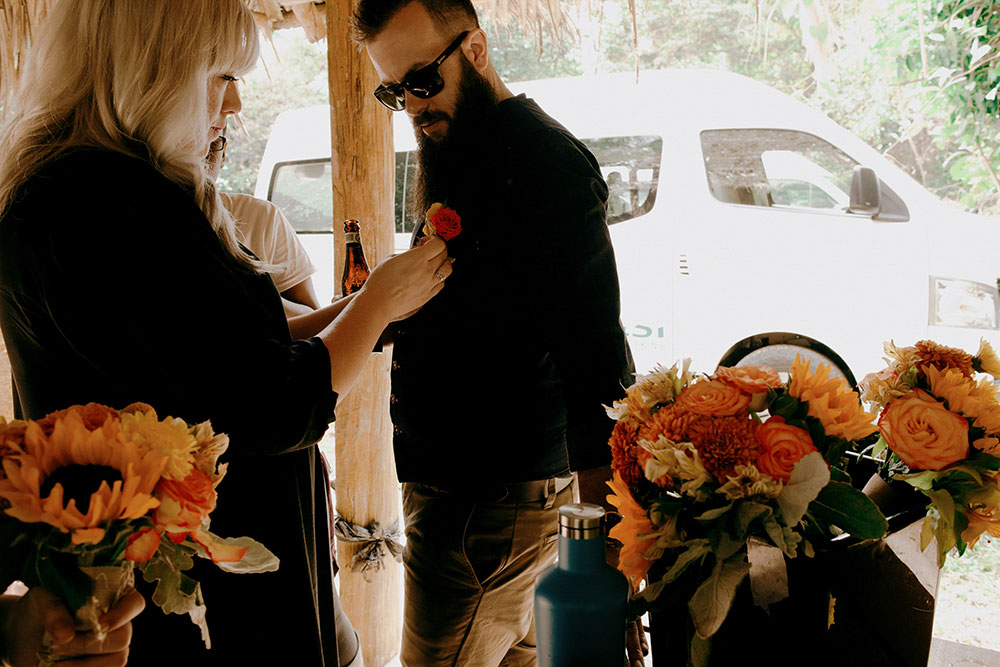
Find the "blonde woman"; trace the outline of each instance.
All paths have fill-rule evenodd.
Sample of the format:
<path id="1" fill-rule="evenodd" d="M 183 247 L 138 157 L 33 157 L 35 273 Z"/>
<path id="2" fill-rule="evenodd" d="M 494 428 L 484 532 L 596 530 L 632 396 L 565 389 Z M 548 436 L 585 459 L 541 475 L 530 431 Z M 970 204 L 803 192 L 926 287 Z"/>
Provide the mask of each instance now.
<path id="1" fill-rule="evenodd" d="M 253 19 L 241 0 L 61 0 L 36 36 L 0 147 L 0 322 L 10 355 L 21 413 L 31 419 L 72 404 L 95 401 L 118 407 L 145 400 L 162 413 L 195 422 L 210 419 L 215 430 L 230 433 L 229 472 L 222 484 L 212 526 L 222 535 L 254 535 L 281 558 L 278 572 L 243 577 L 196 565 L 193 576 L 203 584 L 212 636 L 212 651 L 204 650 L 198 631 L 188 619 L 149 609 L 133 622 L 130 664 L 338 665 L 354 656 L 338 656 L 325 494 L 314 444 L 332 419 L 337 396 L 349 389 L 386 324 L 420 307 L 440 290 L 451 269 L 443 242 L 435 241 L 380 263 L 361 292 L 317 312 L 318 336 L 292 343 L 274 284 L 239 248 L 230 218 L 204 171 L 204 157 L 230 115 L 241 109 L 235 78 L 253 66 L 259 49 Z"/>

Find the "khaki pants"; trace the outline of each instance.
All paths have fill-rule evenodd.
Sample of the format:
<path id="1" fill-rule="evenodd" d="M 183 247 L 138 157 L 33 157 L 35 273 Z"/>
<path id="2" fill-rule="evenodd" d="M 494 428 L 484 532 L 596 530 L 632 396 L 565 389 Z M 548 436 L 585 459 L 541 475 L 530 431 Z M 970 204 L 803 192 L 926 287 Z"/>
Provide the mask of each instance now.
<path id="1" fill-rule="evenodd" d="M 403 484 L 403 501 L 406 524 L 404 619 L 401 663 L 408 667 L 464 666 L 473 667 L 512 667 L 537 665 L 533 615 L 533 586 L 538 575 L 556 561 L 558 528 L 557 507 L 573 500 L 573 483 L 547 502 L 484 502 L 435 490 L 421 484 Z"/>

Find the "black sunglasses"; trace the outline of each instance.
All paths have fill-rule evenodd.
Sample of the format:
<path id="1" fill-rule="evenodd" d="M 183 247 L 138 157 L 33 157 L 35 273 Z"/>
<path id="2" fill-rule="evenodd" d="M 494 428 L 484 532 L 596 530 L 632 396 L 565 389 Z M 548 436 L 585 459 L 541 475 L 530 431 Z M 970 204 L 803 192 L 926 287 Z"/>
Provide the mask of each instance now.
<path id="1" fill-rule="evenodd" d="M 209 152 L 218 152 L 223 150 L 226 148 L 227 140 L 224 135 L 220 135 L 220 136 L 210 142 L 209 147 Z"/>
<path id="2" fill-rule="evenodd" d="M 400 83 L 380 85 L 373 93 L 377 100 L 392 111 L 400 111 L 405 109 L 405 91 L 409 91 L 414 96 L 423 99 L 431 98 L 441 92 L 444 86 L 444 82 L 439 72 L 439 67 L 461 44 L 470 31 L 465 31 L 458 35 L 452 43 L 431 63 L 407 75 Z"/>

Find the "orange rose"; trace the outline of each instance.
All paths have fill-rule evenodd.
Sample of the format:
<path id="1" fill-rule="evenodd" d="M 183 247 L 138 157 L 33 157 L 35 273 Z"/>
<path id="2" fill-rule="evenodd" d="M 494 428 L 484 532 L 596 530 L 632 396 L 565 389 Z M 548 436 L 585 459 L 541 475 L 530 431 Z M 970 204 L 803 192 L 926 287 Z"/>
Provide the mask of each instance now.
<path id="1" fill-rule="evenodd" d="M 716 371 L 716 378 L 746 393 L 752 394 L 767 392 L 769 388 L 778 389 L 783 385 L 776 371 L 768 366 L 749 366 L 723 367 L 719 366 Z"/>
<path id="2" fill-rule="evenodd" d="M 703 380 L 690 385 L 677 397 L 676 404 L 694 413 L 714 417 L 735 415 L 747 409 L 750 403 L 749 395 L 723 382 L 715 380 Z"/>
<path id="3" fill-rule="evenodd" d="M 783 417 L 773 416 L 763 423 L 758 425 L 755 430 L 756 437 L 761 446 L 756 465 L 759 470 L 773 478 L 787 483 L 796 463 L 807 454 L 818 451 L 806 430 L 786 423 Z"/>
<path id="4" fill-rule="evenodd" d="M 931 395 L 918 388 L 903 397 L 889 403 L 879 419 L 878 424 L 883 437 L 891 450 L 912 469 L 938 470 L 967 457 L 969 448 L 968 421 L 947 409 Z"/>
<path id="5" fill-rule="evenodd" d="M 157 485 L 154 496 L 162 502 L 155 512 L 154 521 L 158 527 L 171 533 L 186 533 L 198 530 L 201 526 L 204 519 L 216 506 L 216 494 L 211 478 L 205 473 L 197 469 L 193 469 L 181 482 L 162 478 Z"/>
<path id="6" fill-rule="evenodd" d="M 126 559 L 136 562 L 146 562 L 154 555 L 160 544 L 161 540 L 161 535 L 159 531 L 149 526 L 144 526 L 128 537 L 125 552 Z"/>
<path id="7" fill-rule="evenodd" d="M 461 219 L 457 212 L 450 208 L 442 206 L 440 206 L 432 213 L 429 211 L 428 221 L 432 226 L 436 232 L 443 240 L 448 241 L 460 234 L 462 230 L 461 223 Z"/>

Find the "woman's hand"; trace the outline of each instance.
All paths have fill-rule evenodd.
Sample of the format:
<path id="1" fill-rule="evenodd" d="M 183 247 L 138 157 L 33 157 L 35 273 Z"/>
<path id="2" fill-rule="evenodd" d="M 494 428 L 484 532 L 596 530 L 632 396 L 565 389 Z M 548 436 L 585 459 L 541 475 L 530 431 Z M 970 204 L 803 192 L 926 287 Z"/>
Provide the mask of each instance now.
<path id="1" fill-rule="evenodd" d="M 421 245 L 385 259 L 376 266 L 369 277 L 362 291 L 384 308 L 390 321 L 400 319 L 416 311 L 441 290 L 445 281 L 452 271 L 452 259 L 447 256 L 447 246 L 441 238 L 435 237 Z"/>
<path id="2" fill-rule="evenodd" d="M 47 590 L 35 587 L 19 598 L 5 597 L 0 608 L 0 645 L 4 650 L 6 663 L 14 667 L 35 667 L 46 630 L 51 638 L 54 657 L 68 656 L 58 662 L 59 667 L 118 667 L 126 664 L 132 631 L 131 620 L 143 610 L 146 601 L 132 587 L 115 606 L 98 620 L 108 632 L 102 642 L 92 633 L 79 633 L 75 631 L 73 618 L 63 602 Z"/>

